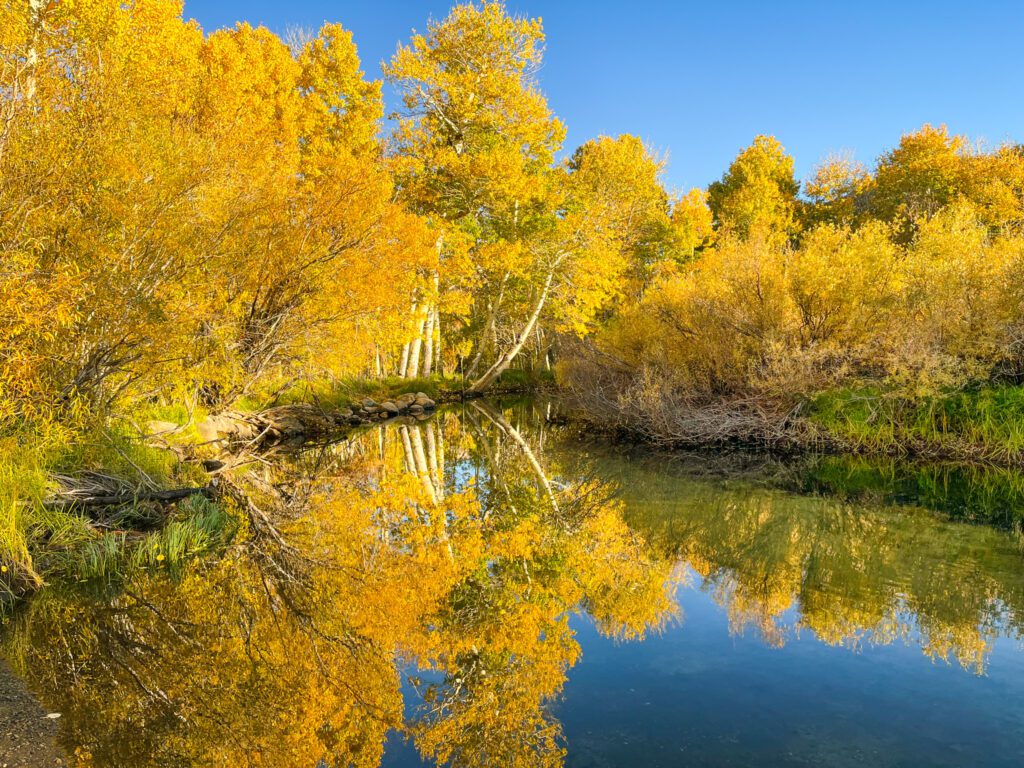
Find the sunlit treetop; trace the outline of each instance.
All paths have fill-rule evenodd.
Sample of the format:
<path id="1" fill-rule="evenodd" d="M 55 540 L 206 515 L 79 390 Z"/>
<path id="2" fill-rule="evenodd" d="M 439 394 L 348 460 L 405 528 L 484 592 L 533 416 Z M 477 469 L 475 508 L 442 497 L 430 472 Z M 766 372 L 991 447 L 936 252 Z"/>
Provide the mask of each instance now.
<path id="1" fill-rule="evenodd" d="M 708 189 L 708 202 L 719 227 L 731 231 L 744 238 L 755 235 L 786 238 L 795 231 L 796 196 L 800 186 L 794 178 L 793 160 L 775 137 L 762 135 L 755 138 L 751 145 L 740 152 L 720 181 L 711 184 Z"/>

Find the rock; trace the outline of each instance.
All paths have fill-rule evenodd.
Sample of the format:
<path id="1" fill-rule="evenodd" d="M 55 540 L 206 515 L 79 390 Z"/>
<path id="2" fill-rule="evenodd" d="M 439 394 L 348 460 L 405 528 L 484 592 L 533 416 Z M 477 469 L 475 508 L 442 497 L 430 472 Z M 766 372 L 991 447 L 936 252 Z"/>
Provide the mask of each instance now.
<path id="1" fill-rule="evenodd" d="M 386 401 L 380 405 L 380 410 L 392 416 L 399 415 L 400 409 L 394 402 Z"/>
<path id="2" fill-rule="evenodd" d="M 273 429 L 282 435 L 291 436 L 303 434 L 306 430 L 305 425 L 298 418 L 291 417 L 276 418 L 273 422 Z"/>
<path id="3" fill-rule="evenodd" d="M 416 395 L 412 393 L 406 393 L 399 396 L 396 400 L 397 403 L 400 407 L 405 408 L 415 403 Z"/>
<path id="4" fill-rule="evenodd" d="M 254 423 L 250 423 L 246 421 L 232 420 L 231 427 L 232 430 L 229 435 L 232 439 L 239 440 L 251 440 L 257 437 L 262 431 L 262 427 Z"/>
<path id="5" fill-rule="evenodd" d="M 424 413 L 425 408 L 421 405 L 415 403 L 409 407 L 409 413 L 416 415 L 416 414 L 420 414 Z"/>
<path id="6" fill-rule="evenodd" d="M 370 398 L 365 398 L 361 403 L 362 407 L 368 410 L 377 406 L 377 404 L 374 400 Z"/>
<path id="7" fill-rule="evenodd" d="M 427 410 L 436 408 L 436 402 L 423 392 L 416 393 L 415 404 L 420 406 Z"/>
<path id="8" fill-rule="evenodd" d="M 295 404 L 272 408 L 262 412 L 258 417 L 260 421 L 273 427 L 284 434 L 291 435 L 328 432 L 333 426 L 333 421 L 330 416 L 319 408 L 306 404 Z"/>
<path id="9" fill-rule="evenodd" d="M 204 442 L 213 442 L 227 438 L 234 438 L 238 436 L 239 432 L 239 422 L 226 416 L 209 416 L 208 418 L 197 424 L 197 430 L 199 434 Z"/>
<path id="10" fill-rule="evenodd" d="M 329 419 L 335 423 L 343 423 L 354 414 L 351 408 L 341 408 L 340 409 L 334 410 L 329 413 Z"/>

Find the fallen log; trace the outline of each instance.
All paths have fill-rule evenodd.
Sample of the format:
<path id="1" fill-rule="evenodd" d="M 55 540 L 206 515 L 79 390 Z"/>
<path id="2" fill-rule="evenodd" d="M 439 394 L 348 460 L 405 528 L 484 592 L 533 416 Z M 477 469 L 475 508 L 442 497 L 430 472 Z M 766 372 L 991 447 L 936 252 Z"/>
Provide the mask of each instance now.
<path id="1" fill-rule="evenodd" d="M 73 498 L 52 499 L 43 501 L 43 506 L 48 509 L 63 511 L 70 511 L 77 508 L 88 507 L 98 507 L 121 506 L 146 501 L 168 502 L 180 500 L 195 495 L 203 495 L 209 497 L 211 490 L 209 486 L 200 487 L 104 495 L 85 496 Z"/>

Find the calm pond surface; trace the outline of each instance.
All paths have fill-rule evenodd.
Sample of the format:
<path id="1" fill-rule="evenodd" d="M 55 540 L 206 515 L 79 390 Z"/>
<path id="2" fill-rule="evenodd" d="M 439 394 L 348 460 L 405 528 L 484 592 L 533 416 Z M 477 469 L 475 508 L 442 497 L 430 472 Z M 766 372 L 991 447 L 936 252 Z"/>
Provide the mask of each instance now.
<path id="1" fill-rule="evenodd" d="M 240 526 L 226 552 L 106 584 L 55 585 L 10 617 L 2 637 L 3 654 L 49 712 L 61 712 L 60 739 L 68 754 L 86 766 L 570 766 L 578 768 L 669 766 L 1019 766 L 1024 764 L 1024 501 L 1024 480 L 1017 473 L 834 458 L 807 458 L 786 462 L 762 456 L 660 455 L 603 445 L 548 422 L 543 403 L 473 403 L 443 410 L 429 420 L 377 427 L 336 443 L 276 454 L 238 480 Z"/>

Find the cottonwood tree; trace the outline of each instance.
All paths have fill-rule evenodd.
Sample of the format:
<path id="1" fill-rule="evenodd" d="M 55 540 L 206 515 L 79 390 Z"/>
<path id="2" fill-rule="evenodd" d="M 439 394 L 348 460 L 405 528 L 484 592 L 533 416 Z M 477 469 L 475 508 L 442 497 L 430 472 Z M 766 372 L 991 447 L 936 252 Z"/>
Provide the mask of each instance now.
<path id="1" fill-rule="evenodd" d="M 695 188 L 673 201 L 671 214 L 672 230 L 671 234 L 674 253 L 677 258 L 682 260 L 694 258 L 698 251 L 711 245 L 714 240 L 714 218 L 708 204 L 708 192 Z"/>
<path id="2" fill-rule="evenodd" d="M 415 35 L 408 45 L 401 46 L 384 72 L 402 94 L 404 106 L 392 138 L 397 180 L 402 198 L 411 209 L 429 218 L 439 230 L 439 291 L 468 289 L 474 296 L 467 329 L 475 356 L 468 370 L 474 374 L 488 349 L 497 355 L 493 377 L 486 374 L 477 381 L 481 389 L 515 358 L 535 325 L 546 301 L 560 258 L 538 244 L 538 237 L 555 226 L 560 199 L 553 159 L 564 137 L 564 127 L 552 114 L 535 81 L 544 45 L 540 20 L 513 18 L 500 3 L 457 5 L 443 21 L 430 23 L 426 35 Z M 464 235 L 471 244 L 464 272 L 443 269 L 447 240 Z M 521 325 L 510 344 L 494 343 L 500 328 L 511 322 Z M 413 311 L 422 313 L 420 302 L 414 299 Z"/>
<path id="3" fill-rule="evenodd" d="M 639 138 L 631 135 L 622 135 L 616 138 L 601 137 L 586 143 L 576 150 L 569 162 L 572 182 L 571 205 L 587 210 L 595 225 L 606 230 L 611 243 L 627 261 L 627 277 L 631 294 L 639 295 L 649 281 L 653 265 L 666 256 L 666 248 L 671 247 L 672 224 L 669 215 L 669 197 L 662 182 L 665 161 L 646 147 Z"/>
<path id="4" fill-rule="evenodd" d="M 794 180 L 793 161 L 775 137 L 761 135 L 756 137 L 751 145 L 740 152 L 720 181 L 711 184 L 708 189 L 708 202 L 719 227 L 731 231 L 743 239 L 755 235 L 784 240 L 795 232 L 796 196 L 800 185 Z"/>
<path id="5" fill-rule="evenodd" d="M 921 220 L 930 218 L 959 197 L 969 200 L 976 208 L 979 218 L 994 229 L 1017 226 L 1024 220 L 1024 153 L 1019 146 L 1008 144 L 989 152 L 973 145 L 963 136 L 951 135 L 945 126 L 934 127 L 926 124 L 918 130 L 902 136 L 898 145 L 879 159 L 870 190 L 871 216 L 899 223 L 898 237 L 904 242 L 910 242 Z"/>
<path id="6" fill-rule="evenodd" d="M 800 210 L 802 224 L 807 230 L 818 224 L 827 223 L 842 226 L 853 226 L 860 223 L 866 216 L 872 179 L 868 169 L 848 155 L 839 154 L 830 156 L 816 166 L 804 189 L 807 200 Z"/>

